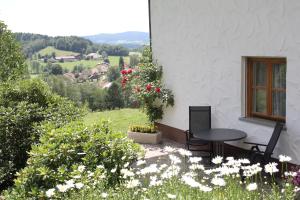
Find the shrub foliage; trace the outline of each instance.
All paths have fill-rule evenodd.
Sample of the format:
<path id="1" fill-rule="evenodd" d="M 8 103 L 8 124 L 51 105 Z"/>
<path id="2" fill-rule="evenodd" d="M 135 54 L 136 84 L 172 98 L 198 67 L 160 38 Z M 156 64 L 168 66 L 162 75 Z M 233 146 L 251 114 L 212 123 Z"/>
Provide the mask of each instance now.
<path id="1" fill-rule="evenodd" d="M 37 142 L 40 135 L 43 131 L 40 125 L 47 123 L 53 123 L 55 127 L 59 127 L 81 116 L 83 112 L 72 103 L 63 98 L 53 94 L 45 83 L 39 80 L 35 79 L 33 80 L 23 80 L 12 82 L 8 82 L 0 84 L 0 164 L 0 184 L 8 183 L 12 181 L 17 171 L 25 166 L 28 155 L 27 153 L 33 143 Z"/>

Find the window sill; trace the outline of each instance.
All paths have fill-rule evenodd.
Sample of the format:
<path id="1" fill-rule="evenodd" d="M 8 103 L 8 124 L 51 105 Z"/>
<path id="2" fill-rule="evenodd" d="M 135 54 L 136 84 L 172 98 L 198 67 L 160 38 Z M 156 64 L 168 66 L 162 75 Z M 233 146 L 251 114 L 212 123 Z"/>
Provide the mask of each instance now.
<path id="1" fill-rule="evenodd" d="M 242 121 L 251 123 L 261 125 L 270 127 L 274 128 L 276 123 L 276 122 L 270 120 L 258 118 L 243 117 L 239 117 L 239 120 Z M 285 124 L 284 125 L 283 130 L 287 130 L 287 128 Z"/>

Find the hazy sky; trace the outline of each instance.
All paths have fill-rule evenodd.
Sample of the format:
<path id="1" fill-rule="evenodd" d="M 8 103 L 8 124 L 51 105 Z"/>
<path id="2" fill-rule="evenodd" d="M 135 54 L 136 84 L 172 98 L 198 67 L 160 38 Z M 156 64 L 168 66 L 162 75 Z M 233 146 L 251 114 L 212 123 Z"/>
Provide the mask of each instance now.
<path id="1" fill-rule="evenodd" d="M 0 20 L 5 22 L 8 26 L 8 28 L 14 32 L 25 32 L 45 34 L 53 36 L 62 35 L 76 35 L 80 36 L 87 35 L 91 35 L 99 33 L 111 33 L 129 31 L 149 31 L 148 16 L 148 0 L 0 0 Z"/>

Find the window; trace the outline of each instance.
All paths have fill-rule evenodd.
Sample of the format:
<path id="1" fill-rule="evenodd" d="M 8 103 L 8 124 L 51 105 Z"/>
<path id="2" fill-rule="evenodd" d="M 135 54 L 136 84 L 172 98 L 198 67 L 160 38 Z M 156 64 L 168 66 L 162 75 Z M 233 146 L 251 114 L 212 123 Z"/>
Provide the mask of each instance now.
<path id="1" fill-rule="evenodd" d="M 250 57 L 252 58 L 247 58 L 247 99 L 246 97 L 247 104 L 247 117 L 256 117 L 268 119 L 275 120 L 285 121 L 286 111 L 286 58 L 254 58 Z"/>

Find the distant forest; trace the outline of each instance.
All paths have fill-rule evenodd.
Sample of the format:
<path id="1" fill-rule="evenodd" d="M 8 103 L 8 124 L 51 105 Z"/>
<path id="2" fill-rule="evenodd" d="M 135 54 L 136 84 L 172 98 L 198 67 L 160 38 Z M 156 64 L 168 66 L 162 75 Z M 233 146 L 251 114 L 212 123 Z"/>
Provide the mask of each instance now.
<path id="1" fill-rule="evenodd" d="M 100 53 L 104 51 L 109 55 L 116 56 L 128 56 L 130 50 L 120 45 L 99 44 L 95 44 L 89 40 L 81 37 L 75 36 L 62 36 L 52 37 L 45 35 L 36 34 L 28 33 L 15 33 L 15 36 L 18 41 L 21 42 L 23 48 L 23 52 L 27 58 L 31 58 L 32 55 L 36 53 L 40 50 L 45 48 L 48 46 L 54 46 L 56 49 L 76 52 L 82 54 L 87 54 L 95 52 L 99 52 Z"/>

